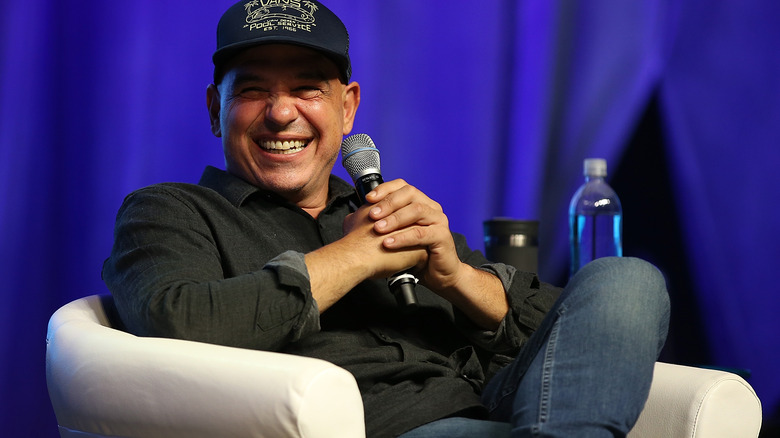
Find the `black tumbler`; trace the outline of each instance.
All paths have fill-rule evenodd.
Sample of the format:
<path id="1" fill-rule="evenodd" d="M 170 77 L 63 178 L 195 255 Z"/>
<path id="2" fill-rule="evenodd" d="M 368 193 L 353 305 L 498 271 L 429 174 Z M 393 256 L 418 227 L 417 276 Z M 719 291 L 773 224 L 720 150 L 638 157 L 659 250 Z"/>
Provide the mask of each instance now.
<path id="1" fill-rule="evenodd" d="M 485 249 L 485 254 L 488 260 L 507 264 L 513 266 L 521 271 L 536 273 L 538 269 L 538 230 L 539 222 L 535 220 L 518 220 L 507 218 L 495 218 L 483 222 Z"/>

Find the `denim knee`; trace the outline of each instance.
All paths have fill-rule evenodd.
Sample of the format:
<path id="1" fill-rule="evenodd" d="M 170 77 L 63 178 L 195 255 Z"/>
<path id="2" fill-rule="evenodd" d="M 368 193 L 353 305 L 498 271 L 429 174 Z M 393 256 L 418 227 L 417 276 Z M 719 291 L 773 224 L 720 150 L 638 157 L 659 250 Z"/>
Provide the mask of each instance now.
<path id="1" fill-rule="evenodd" d="M 597 259 L 586 265 L 572 278 L 568 287 L 576 287 L 580 284 L 587 283 L 586 290 L 592 293 L 594 289 L 607 300 L 612 296 L 623 298 L 629 298 L 634 294 L 642 294 L 637 297 L 644 303 L 663 312 L 668 311 L 669 299 L 665 279 L 659 270 L 651 264 L 641 259 L 629 257 L 607 257 Z M 618 300 L 622 302 L 629 302 L 632 300 Z"/>
<path id="2" fill-rule="evenodd" d="M 629 257 L 608 257 L 597 259 L 583 267 L 571 280 L 567 287 L 574 296 L 570 297 L 574 301 L 580 301 L 575 305 L 569 303 L 568 308 L 576 308 L 584 302 L 591 304 L 590 308 L 599 309 L 598 314 L 611 320 L 618 330 L 621 326 L 645 326 L 649 329 L 657 328 L 659 343 L 659 352 L 665 341 L 669 322 L 670 302 L 665 279 L 659 270 L 651 264 L 641 259 Z"/>

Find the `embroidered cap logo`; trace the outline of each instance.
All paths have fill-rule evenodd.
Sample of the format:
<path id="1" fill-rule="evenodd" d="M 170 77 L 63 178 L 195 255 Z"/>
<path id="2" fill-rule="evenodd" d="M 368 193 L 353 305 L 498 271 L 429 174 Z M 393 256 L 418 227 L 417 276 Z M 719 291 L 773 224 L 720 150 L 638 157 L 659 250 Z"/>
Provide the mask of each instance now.
<path id="1" fill-rule="evenodd" d="M 316 26 L 314 14 L 317 10 L 317 5 L 310 1 L 288 0 L 253 0 L 243 5 L 247 13 L 245 29 L 248 26 L 250 31 L 274 31 L 283 30 L 291 32 L 303 31 L 312 32 L 312 26 Z"/>

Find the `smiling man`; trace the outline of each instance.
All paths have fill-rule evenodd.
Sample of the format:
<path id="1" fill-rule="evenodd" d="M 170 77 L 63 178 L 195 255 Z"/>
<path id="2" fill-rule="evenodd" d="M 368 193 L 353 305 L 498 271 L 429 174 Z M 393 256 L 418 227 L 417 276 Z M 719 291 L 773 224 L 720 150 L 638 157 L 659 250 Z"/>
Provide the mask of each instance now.
<path id="1" fill-rule="evenodd" d="M 141 336 L 161 336 L 317 357 L 344 367 L 354 375 L 363 396 L 367 435 L 373 437 L 623 436 L 633 426 L 648 394 L 654 363 L 667 333 L 668 301 L 663 278 L 651 265 L 636 259 L 600 259 L 581 269 L 564 290 L 540 282 L 536 275 L 488 261 L 451 230 L 441 206 L 404 180 L 388 181 L 369 193 L 362 208 L 353 186 L 331 174 L 343 136 L 351 132 L 360 101 L 360 86 L 350 80 L 349 36 L 340 19 L 318 1 L 237 2 L 218 23 L 214 81 L 207 89 L 207 107 L 214 135 L 221 138 L 227 170 L 208 167 L 198 184 L 168 183 L 141 188 L 128 196 L 117 214 L 114 245 L 102 272 L 127 330 Z M 384 278 L 410 268 L 421 281 L 417 288 L 419 306 L 412 310 L 399 308 Z"/>
<path id="2" fill-rule="evenodd" d="M 329 175 L 339 153 L 342 136 L 351 131 L 361 95 L 358 83 L 342 84 L 337 66 L 329 59 L 313 49 L 286 44 L 269 44 L 246 49 L 228 60 L 224 67 L 226 73 L 217 84 L 208 86 L 207 98 L 212 130 L 215 135 L 222 138 L 226 161 L 227 171 L 260 188 L 278 193 L 316 217 L 325 205 L 327 200 Z"/>

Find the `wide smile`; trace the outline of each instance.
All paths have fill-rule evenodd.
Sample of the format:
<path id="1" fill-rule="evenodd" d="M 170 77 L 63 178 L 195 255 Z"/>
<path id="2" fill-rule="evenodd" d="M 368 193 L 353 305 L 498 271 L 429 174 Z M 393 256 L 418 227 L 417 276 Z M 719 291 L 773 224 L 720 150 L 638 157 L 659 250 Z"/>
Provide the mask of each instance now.
<path id="1" fill-rule="evenodd" d="M 302 140 L 277 141 L 266 140 L 259 143 L 260 147 L 267 152 L 278 154 L 290 154 L 302 151 L 310 142 Z"/>

